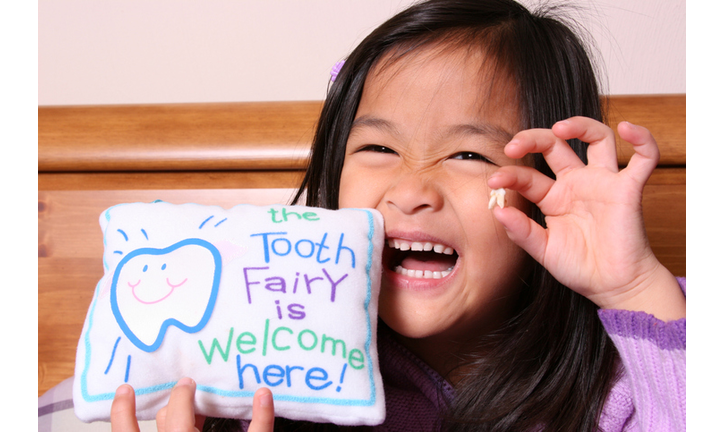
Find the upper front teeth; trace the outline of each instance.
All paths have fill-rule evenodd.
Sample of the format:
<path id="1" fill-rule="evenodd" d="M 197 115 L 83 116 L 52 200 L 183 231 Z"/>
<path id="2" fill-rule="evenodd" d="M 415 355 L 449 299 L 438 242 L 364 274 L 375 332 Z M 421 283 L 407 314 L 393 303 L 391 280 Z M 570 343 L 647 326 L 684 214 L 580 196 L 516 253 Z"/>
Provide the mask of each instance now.
<path id="1" fill-rule="evenodd" d="M 397 239 L 388 239 L 388 246 L 402 251 L 406 251 L 410 250 L 415 251 L 431 251 L 448 255 L 452 255 L 454 252 L 454 248 L 440 244 L 436 244 L 429 242 L 409 242 Z"/>

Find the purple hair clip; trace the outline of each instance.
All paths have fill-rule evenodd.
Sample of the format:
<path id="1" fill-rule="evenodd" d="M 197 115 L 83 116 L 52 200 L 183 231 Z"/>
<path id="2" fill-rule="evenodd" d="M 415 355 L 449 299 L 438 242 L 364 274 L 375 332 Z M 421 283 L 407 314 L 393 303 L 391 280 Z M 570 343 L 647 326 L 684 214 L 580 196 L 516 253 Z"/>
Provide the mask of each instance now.
<path id="1" fill-rule="evenodd" d="M 345 60 L 341 60 L 336 63 L 332 69 L 330 75 L 331 73 L 331 81 L 334 82 L 337 76 L 345 63 Z"/>

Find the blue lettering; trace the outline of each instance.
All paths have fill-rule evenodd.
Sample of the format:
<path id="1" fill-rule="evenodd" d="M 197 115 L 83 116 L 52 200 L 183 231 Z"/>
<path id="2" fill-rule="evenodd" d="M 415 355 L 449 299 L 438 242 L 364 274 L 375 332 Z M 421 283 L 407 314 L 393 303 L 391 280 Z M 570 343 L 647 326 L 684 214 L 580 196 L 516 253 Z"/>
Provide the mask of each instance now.
<path id="1" fill-rule="evenodd" d="M 274 387 L 280 385 L 284 380 L 285 374 L 285 370 L 281 366 L 275 365 L 269 365 L 264 369 L 263 376 L 264 382 L 268 385 Z M 268 379 L 271 377 L 273 380 Z"/>
<path id="2" fill-rule="evenodd" d="M 318 263 L 323 263 L 327 262 L 331 258 L 327 258 L 323 260 L 322 261 L 321 256 L 323 249 L 329 249 L 329 247 L 325 245 L 325 242 L 327 237 L 327 233 L 325 233 L 320 243 L 316 244 L 320 247 L 317 251 L 317 256 L 316 258 Z"/>
<path id="3" fill-rule="evenodd" d="M 322 390 L 331 385 L 332 383 L 331 381 L 327 381 L 328 377 L 327 373 L 324 369 L 317 367 L 308 370 L 305 378 L 305 382 L 308 387 L 313 390 Z M 324 384 L 318 385 L 313 384 L 312 381 L 326 381 Z"/>
<path id="4" fill-rule="evenodd" d="M 252 364 L 247 364 L 241 367 L 241 355 L 236 356 L 237 369 L 239 384 L 239 388 L 242 389 L 244 388 L 244 384 L 243 373 L 246 369 L 246 368 L 250 368 L 254 372 L 254 376 L 258 385 L 261 381 L 257 367 Z"/>
<path id="5" fill-rule="evenodd" d="M 340 259 L 340 255 L 342 251 L 343 250 L 347 250 L 351 255 L 351 267 L 355 269 L 355 256 L 354 251 L 350 248 L 346 246 L 343 246 L 344 233 L 342 233 L 339 240 L 336 257 L 335 264 L 339 264 Z"/>
<path id="6" fill-rule="evenodd" d="M 258 236 L 262 236 L 263 240 L 263 244 L 265 261 L 267 263 L 271 262 L 270 261 L 269 246 L 268 236 L 271 235 L 286 235 L 286 232 L 269 232 L 271 233 L 266 233 L 252 234 L 251 237 Z"/>

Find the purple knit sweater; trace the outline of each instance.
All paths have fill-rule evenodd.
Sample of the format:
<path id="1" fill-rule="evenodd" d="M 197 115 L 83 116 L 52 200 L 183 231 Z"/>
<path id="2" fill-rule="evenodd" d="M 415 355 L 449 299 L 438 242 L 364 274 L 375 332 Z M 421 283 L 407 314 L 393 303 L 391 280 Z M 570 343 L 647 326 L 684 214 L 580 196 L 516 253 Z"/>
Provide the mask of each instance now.
<path id="1" fill-rule="evenodd" d="M 612 388 L 602 412 L 599 425 L 604 432 L 632 431 L 685 431 L 685 375 L 686 319 L 665 323 L 645 313 L 620 310 L 599 310 L 599 317 L 618 350 L 624 371 L 623 376 Z M 438 412 L 443 406 L 443 398 L 451 398 L 454 393 L 452 386 L 428 366 L 394 341 L 390 335 L 380 333 L 378 342 L 381 370 L 384 380 L 387 415 L 384 423 L 374 429 L 378 431 L 398 431 L 403 430 L 432 431 L 437 429 L 439 420 Z M 686 289 L 684 278 L 678 278 L 684 294 Z"/>

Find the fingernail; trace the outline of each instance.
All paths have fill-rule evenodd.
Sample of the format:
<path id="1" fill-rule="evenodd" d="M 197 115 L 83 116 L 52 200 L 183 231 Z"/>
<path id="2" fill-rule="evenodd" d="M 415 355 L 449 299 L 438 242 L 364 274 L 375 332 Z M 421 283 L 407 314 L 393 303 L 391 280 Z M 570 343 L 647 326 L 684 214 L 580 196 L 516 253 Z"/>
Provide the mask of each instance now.
<path id="1" fill-rule="evenodd" d="M 502 175 L 495 173 L 497 174 L 492 174 L 487 180 L 487 184 L 491 189 L 495 189 L 499 188 L 498 180 L 497 179 Z"/>
<path id="2" fill-rule="evenodd" d="M 261 407 L 269 407 L 271 406 L 273 402 L 273 398 L 271 393 L 267 393 L 262 395 L 261 396 L 259 402 Z"/>
<path id="3" fill-rule="evenodd" d="M 119 386 L 116 392 L 116 395 L 127 395 L 134 391 L 133 390 L 131 386 L 127 384 L 122 384 L 124 385 Z"/>
<path id="4" fill-rule="evenodd" d="M 178 387 L 179 386 L 184 386 L 195 387 L 196 384 L 195 383 L 191 378 L 185 377 L 181 379 L 177 382 Z"/>

